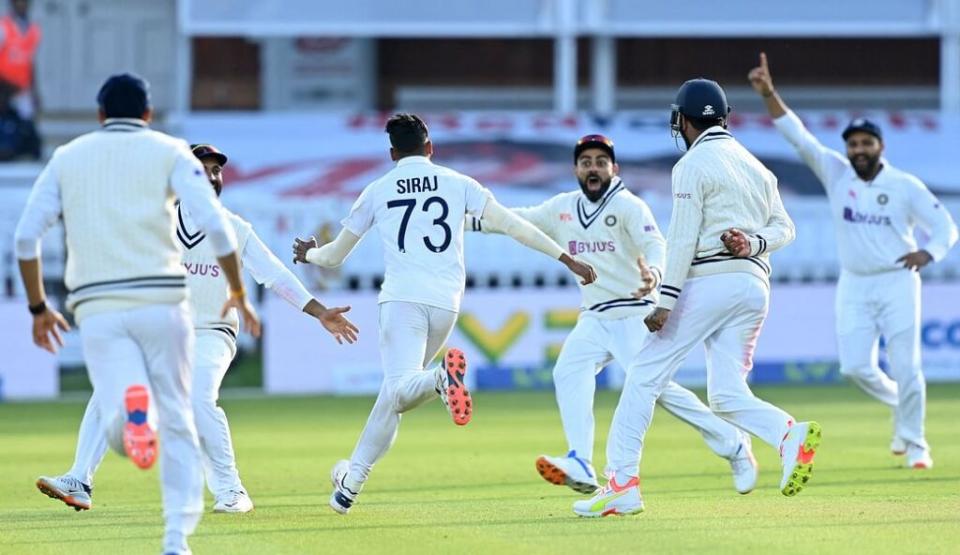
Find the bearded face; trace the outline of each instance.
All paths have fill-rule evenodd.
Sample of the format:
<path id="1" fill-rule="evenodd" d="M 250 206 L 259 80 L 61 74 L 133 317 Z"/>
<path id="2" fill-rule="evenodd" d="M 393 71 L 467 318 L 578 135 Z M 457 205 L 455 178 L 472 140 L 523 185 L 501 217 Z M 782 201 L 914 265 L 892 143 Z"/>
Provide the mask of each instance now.
<path id="1" fill-rule="evenodd" d="M 589 201 L 596 202 L 602 198 L 609 188 L 613 178 L 617 173 L 619 168 L 611 159 L 609 155 L 605 150 L 597 148 L 591 148 L 583 151 L 577 160 L 575 168 L 575 174 L 580 185 L 582 191 Z"/>
<path id="2" fill-rule="evenodd" d="M 220 196 L 223 184 L 222 171 L 222 167 L 216 159 L 212 157 L 208 157 L 201 160 L 208 178 L 217 195 Z"/>
<path id="3" fill-rule="evenodd" d="M 847 137 L 846 144 L 847 157 L 859 177 L 866 181 L 873 179 L 879 170 L 883 148 L 883 143 L 874 135 L 864 132 L 854 132 Z"/>

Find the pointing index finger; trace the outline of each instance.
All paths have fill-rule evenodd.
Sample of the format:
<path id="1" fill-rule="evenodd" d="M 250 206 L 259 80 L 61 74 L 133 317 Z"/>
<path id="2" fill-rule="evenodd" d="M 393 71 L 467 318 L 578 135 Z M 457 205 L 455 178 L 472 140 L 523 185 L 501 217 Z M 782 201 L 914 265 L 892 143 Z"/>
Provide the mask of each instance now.
<path id="1" fill-rule="evenodd" d="M 760 62 L 761 68 L 765 71 L 769 70 L 768 69 L 768 64 L 767 57 L 765 53 L 766 52 L 761 52 L 760 55 Z"/>

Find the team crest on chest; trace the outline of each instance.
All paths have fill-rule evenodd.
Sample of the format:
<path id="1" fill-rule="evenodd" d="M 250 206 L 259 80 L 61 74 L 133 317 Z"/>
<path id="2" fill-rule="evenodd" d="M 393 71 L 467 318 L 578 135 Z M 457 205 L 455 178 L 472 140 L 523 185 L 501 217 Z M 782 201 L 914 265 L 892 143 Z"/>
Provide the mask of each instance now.
<path id="1" fill-rule="evenodd" d="M 576 206 L 578 219 L 583 228 L 587 229 L 595 222 L 602 219 L 601 214 L 617 193 L 625 189 L 622 183 L 618 181 L 613 185 L 610 188 L 598 205 L 590 203 L 589 207 L 583 196 L 578 196 Z M 608 226 L 613 226 L 616 222 L 615 217 L 613 223 L 607 223 Z"/>
<path id="2" fill-rule="evenodd" d="M 882 205 L 881 206 L 885 205 L 889 202 L 889 198 L 887 194 L 883 193 L 882 193 L 878 195 L 877 200 L 878 204 Z"/>
<path id="3" fill-rule="evenodd" d="M 609 215 L 608 215 L 604 218 L 604 222 L 608 227 L 612 227 L 616 225 L 617 221 L 617 217 L 615 215 L 611 214 Z"/>

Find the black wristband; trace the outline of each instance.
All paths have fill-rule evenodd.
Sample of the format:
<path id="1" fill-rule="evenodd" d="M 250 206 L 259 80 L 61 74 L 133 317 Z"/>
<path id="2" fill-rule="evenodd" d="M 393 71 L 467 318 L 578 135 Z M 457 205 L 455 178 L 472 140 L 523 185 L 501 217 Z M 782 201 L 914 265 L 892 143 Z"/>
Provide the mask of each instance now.
<path id="1" fill-rule="evenodd" d="M 47 308 L 45 301 L 41 300 L 38 304 L 34 305 L 28 305 L 28 309 L 31 314 L 35 316 L 39 315 L 45 312 Z"/>

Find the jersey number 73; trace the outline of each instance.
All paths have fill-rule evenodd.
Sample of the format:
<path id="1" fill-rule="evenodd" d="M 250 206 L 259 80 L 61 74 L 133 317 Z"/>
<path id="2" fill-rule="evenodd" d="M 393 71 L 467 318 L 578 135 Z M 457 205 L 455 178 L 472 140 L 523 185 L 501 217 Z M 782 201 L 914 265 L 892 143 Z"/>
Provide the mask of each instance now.
<path id="1" fill-rule="evenodd" d="M 440 215 L 433 219 L 433 225 L 442 229 L 443 233 L 442 242 L 437 246 L 428 235 L 421 238 L 428 251 L 439 253 L 443 252 L 449 247 L 452 237 L 452 230 L 446 222 L 446 218 L 449 214 L 449 208 L 447 203 L 442 197 L 434 196 L 426 199 L 422 204 L 421 211 L 429 214 L 432 205 L 440 205 Z M 387 209 L 404 208 L 397 239 L 399 252 L 405 253 L 405 236 L 410 218 L 417 205 L 417 199 L 390 200 L 387 204 Z"/>

